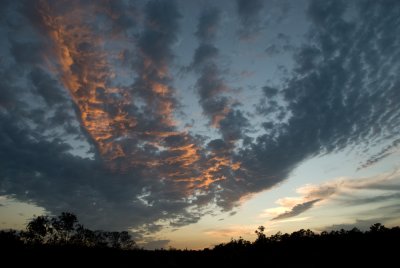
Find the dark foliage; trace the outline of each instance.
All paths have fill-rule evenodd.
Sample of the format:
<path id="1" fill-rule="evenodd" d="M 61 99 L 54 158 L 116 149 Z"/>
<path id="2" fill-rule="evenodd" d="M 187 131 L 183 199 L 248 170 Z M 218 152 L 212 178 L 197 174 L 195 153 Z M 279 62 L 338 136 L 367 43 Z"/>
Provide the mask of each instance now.
<path id="1" fill-rule="evenodd" d="M 253 243 L 242 238 L 234 239 L 227 243 L 220 244 L 211 249 L 193 250 L 160 249 L 151 251 L 138 248 L 127 232 L 116 232 L 94 231 L 84 228 L 78 221 L 75 215 L 70 213 L 63 213 L 59 216 L 51 218 L 43 216 L 36 217 L 27 224 L 26 231 L 4 230 L 0 232 L 0 249 L 5 263 L 14 263 L 18 266 L 27 265 L 39 265 L 43 267 L 60 265 L 65 266 L 80 266 L 87 265 L 91 267 L 108 265 L 114 267 L 138 266 L 161 267 L 202 267 L 206 266 L 235 267 L 251 267 L 257 265 L 272 267 L 290 267 L 296 265 L 300 267 L 326 267 L 371 266 L 384 267 L 397 262 L 397 248 L 400 241 L 400 227 L 387 228 L 379 223 L 372 225 L 368 231 L 363 232 L 356 228 L 349 230 L 324 231 L 320 233 L 302 229 L 290 234 L 279 232 L 269 237 L 264 233 L 265 229 L 262 225 L 255 231 L 257 238 Z"/>
<path id="2" fill-rule="evenodd" d="M 21 247 L 26 249 L 45 248 L 93 248 L 97 249 L 102 248 L 109 248 L 127 250 L 136 248 L 136 245 L 127 231 L 117 232 L 109 232 L 97 230 L 93 231 L 78 223 L 77 217 L 73 213 L 64 212 L 57 217 L 39 216 L 33 219 L 28 223 L 25 231 L 18 232 L 14 230 L 5 231 L 1 231 L 0 246 L 3 248 L 11 246 L 16 247 Z"/>

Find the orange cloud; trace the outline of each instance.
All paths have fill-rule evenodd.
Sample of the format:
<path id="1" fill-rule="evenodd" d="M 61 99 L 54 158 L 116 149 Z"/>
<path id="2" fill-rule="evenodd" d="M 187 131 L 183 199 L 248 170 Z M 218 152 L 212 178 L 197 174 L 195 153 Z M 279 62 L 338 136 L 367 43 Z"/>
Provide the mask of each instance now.
<path id="1" fill-rule="evenodd" d="M 137 123 L 136 119 L 129 115 L 125 110 L 130 104 L 130 95 L 126 90 L 108 86 L 106 81 L 114 76 L 112 69 L 107 59 L 108 55 L 102 48 L 104 42 L 101 36 L 95 34 L 85 20 L 85 9 L 74 7 L 75 2 L 71 3 L 71 8 L 61 15 L 54 11 L 46 1 L 41 1 L 38 6 L 42 21 L 48 33 L 54 44 L 54 53 L 57 59 L 60 72 L 60 78 L 64 85 L 69 91 L 71 96 L 79 110 L 82 124 L 97 145 L 101 155 L 108 161 L 126 156 L 123 148 L 113 141 L 118 137 L 127 135 L 130 129 L 134 128 Z M 112 95 L 121 96 L 113 99 Z"/>
<path id="2" fill-rule="evenodd" d="M 67 10 L 61 11 L 53 9 L 49 1 L 41 1 L 38 6 L 44 28 L 54 45 L 52 52 L 56 57 L 58 71 L 61 80 L 77 107 L 82 125 L 95 143 L 100 154 L 110 169 L 124 172 L 131 166 L 143 166 L 148 168 L 145 172 L 156 174 L 158 179 L 163 178 L 188 196 L 193 195 L 197 188 L 207 192 L 212 184 L 218 181 L 225 180 L 224 169 L 236 170 L 240 168 L 240 163 L 233 163 L 229 157 L 216 155 L 206 156 L 203 148 L 199 147 L 188 133 L 177 131 L 177 124 L 174 118 L 175 107 L 174 90 L 169 84 L 170 80 L 169 76 L 168 63 L 165 59 L 156 59 L 139 49 L 138 59 L 140 67 L 136 71 L 140 81 L 139 95 L 145 103 L 146 108 L 151 115 L 157 119 L 158 129 L 146 128 L 136 128 L 141 123 L 138 118 L 128 112 L 134 106 L 132 92 L 124 87 L 110 86 L 110 82 L 116 77 L 114 60 L 126 60 L 121 58 L 122 52 L 103 49 L 109 40 L 119 38 L 112 33 L 108 36 L 93 29 L 93 22 L 87 15 L 85 10 L 91 8 L 97 12 L 106 12 L 88 4 L 83 8 L 79 2 L 72 2 Z M 156 148 L 159 152 L 156 156 L 141 154 L 139 149 L 126 146 L 120 141 L 126 139 L 143 139 L 144 144 Z M 226 106 L 221 113 L 215 116 L 212 123 L 217 127 L 230 109 Z M 180 144 L 168 145 L 165 140 L 172 137 L 182 137 Z"/>

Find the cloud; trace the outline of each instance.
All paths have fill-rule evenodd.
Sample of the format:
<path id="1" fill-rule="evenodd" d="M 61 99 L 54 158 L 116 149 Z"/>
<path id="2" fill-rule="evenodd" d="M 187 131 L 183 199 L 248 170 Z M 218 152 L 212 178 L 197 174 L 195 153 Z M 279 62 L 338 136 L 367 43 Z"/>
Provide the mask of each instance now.
<path id="1" fill-rule="evenodd" d="M 29 9 L 22 9 L 26 18 L 33 21 L 25 24 L 38 27 L 31 32 L 36 43 L 50 39 L 54 44 L 53 48 L 47 51 L 48 47 L 32 51 L 32 60 L 22 62 L 17 51 L 21 47 L 20 42 L 12 42 L 15 53 L 2 52 L 15 58 L 18 68 L 14 66 L 4 66 L 1 71 L 2 80 L 1 91 L 9 96 L 2 102 L 1 121 L 2 174 L 1 193 L 11 194 L 20 200 L 36 204 L 55 214 L 66 210 L 75 212 L 84 224 L 97 228 L 118 230 L 145 225 L 147 229 L 151 229 L 146 223 L 162 218 L 175 218 L 190 205 L 182 200 L 188 196 L 188 187 L 196 182 L 163 182 L 159 179 L 147 182 L 148 177 L 159 178 L 166 176 L 170 179 L 180 176 L 199 177 L 198 170 L 194 168 L 177 175 L 171 174 L 192 161 L 191 154 L 197 150 L 194 139 L 176 131 L 171 121 L 171 110 L 175 104 L 165 71 L 173 57 L 170 47 L 175 41 L 179 15 L 174 4 L 170 2 L 159 5 L 152 1 L 144 9 L 146 27 L 139 37 L 137 45 L 141 63 L 134 66 L 136 72 L 148 78 L 141 80 L 153 90 L 148 96 L 135 86 L 133 94 L 128 84 L 113 84 L 110 80 L 114 78 L 113 68 L 118 68 L 118 61 L 105 51 L 100 43 L 110 41 L 101 39 L 113 36 L 110 42 L 117 42 L 125 32 L 121 30 L 117 33 L 98 28 L 93 16 L 97 11 L 103 16 L 109 6 L 97 6 L 84 1 L 75 2 L 64 9 L 58 9 L 51 3 L 43 1 Z M 154 109 L 147 114 L 140 114 L 135 104 L 126 100 L 137 94 L 150 103 L 154 100 Z M 150 143 L 143 148 L 136 140 L 165 143 L 169 151 L 162 153 Z M 110 25 L 109 29 L 114 29 L 117 23 L 127 31 L 133 23 L 105 19 L 102 25 Z M 92 152 L 79 151 L 78 155 L 72 153 L 71 144 L 84 143 Z M 160 156 L 170 166 L 147 168 Z M 57 75 L 46 69 L 46 59 L 55 64 Z M 88 13 L 83 22 L 80 18 L 82 10 Z M 41 100 L 31 103 L 24 95 Z M 25 74 L 22 78 L 16 74 L 21 68 Z M 145 62 L 150 63 L 149 69 L 142 68 Z M 71 124 L 65 120 L 69 111 Z M 77 129 L 72 133 L 70 128 L 76 124 Z M 19 81 L 25 81 L 28 86 L 23 87 Z M 186 212 L 187 222 L 192 216 Z M 14 35 L 12 40 L 24 37 Z M 162 42 L 159 47 L 153 41 Z M 73 97 L 74 109 L 69 96 Z M 45 51 L 48 58 L 43 57 Z M 173 142 L 174 137 L 179 144 Z"/>
<path id="2" fill-rule="evenodd" d="M 394 172 L 383 173 L 379 175 L 359 179 L 341 178 L 334 180 L 318 185 L 307 185 L 298 189 L 298 193 L 302 194 L 306 198 L 318 198 L 325 199 L 334 197 L 336 195 L 346 194 L 350 194 L 355 191 L 370 190 L 376 190 L 397 191 L 400 189 L 398 188 L 399 182 L 399 170 L 395 170 Z M 379 201 L 379 198 L 376 199 Z"/>
<path id="3" fill-rule="evenodd" d="M 78 1 L 61 9 L 51 2 L 43 1 L 20 13 L 34 26 L 33 37 L 38 42 L 50 41 L 53 45 L 34 51 L 36 60 L 21 62 L 15 59 L 16 64 L 4 67 L 1 74 L 3 78 L 2 92 L 7 96 L 1 115 L 1 150 L 2 168 L 1 187 L 2 193 L 13 195 L 19 200 L 36 204 L 55 214 L 65 210 L 75 212 L 83 223 L 93 228 L 117 230 L 132 228 L 134 232 L 158 231 L 149 224 L 162 220 L 164 224 L 178 227 L 196 222 L 205 214 L 204 208 L 212 203 L 220 186 L 214 183 L 227 179 L 238 166 L 229 156 L 215 152 L 207 155 L 203 147 L 203 140 L 177 128 L 173 113 L 178 105 L 169 71 L 174 58 L 172 47 L 177 37 L 180 15 L 174 2 L 148 2 L 143 9 L 143 27 L 136 35 L 135 49 L 128 48 L 133 44 L 124 42 L 130 35 L 132 24 L 108 18 L 109 7 L 85 1 Z M 113 56 L 128 50 L 137 57 L 131 61 L 131 71 L 137 75 L 132 79 L 123 79 L 114 72 L 126 64 L 127 59 Z M 7 58 L 16 56 L 5 51 Z M 100 15 L 101 26 L 95 15 Z M 75 145 L 82 143 L 85 149 Z M 17 72 L 24 73 L 22 79 Z M 119 26 L 117 33 L 112 29 Z M 12 36 L 17 39 L 24 36 Z"/>
<path id="4" fill-rule="evenodd" d="M 36 89 L 39 95 L 42 96 L 47 105 L 52 106 L 56 104 L 63 103 L 66 101 L 66 97 L 62 90 L 57 88 L 58 82 L 54 79 L 48 74 L 41 69 L 35 67 L 30 73 L 30 77 L 32 84 Z"/>
<path id="5" fill-rule="evenodd" d="M 392 194 L 381 195 L 365 198 L 359 198 L 351 200 L 344 200 L 344 202 L 345 204 L 354 206 L 355 205 L 364 205 L 370 203 L 378 203 L 390 200 L 393 200 L 400 199 L 400 193 L 396 193 Z"/>
<path id="6" fill-rule="evenodd" d="M 204 234 L 208 236 L 226 240 L 227 239 L 242 237 L 248 238 L 249 237 L 254 236 L 254 232 L 257 228 L 259 226 L 255 225 L 235 225 L 231 226 L 228 226 L 224 228 L 210 229 L 208 229 L 204 230 Z"/>
<path id="7" fill-rule="evenodd" d="M 229 92 L 230 90 L 223 78 L 222 72 L 219 67 L 217 62 L 219 54 L 218 49 L 213 45 L 219 20 L 219 10 L 209 8 L 202 11 L 198 21 L 197 30 L 196 34 L 199 41 L 199 45 L 195 52 L 191 67 L 199 76 L 196 83 L 196 87 L 199 97 L 199 103 L 202 108 L 204 114 L 208 119 L 211 127 L 216 128 L 221 135 L 221 139 L 216 139 L 207 144 L 211 150 L 210 157 L 207 162 L 205 176 L 209 178 L 205 185 L 213 184 L 215 188 L 211 190 L 210 195 L 203 196 L 201 202 L 208 200 L 208 202 L 213 199 L 213 195 L 217 196 L 218 203 L 226 198 L 215 193 L 222 192 L 218 189 L 228 190 L 222 186 L 235 177 L 240 168 L 240 162 L 233 159 L 233 150 L 236 141 L 244 137 L 245 131 L 249 124 L 247 119 L 240 110 L 234 108 L 232 100 L 223 94 Z"/>
<path id="8" fill-rule="evenodd" d="M 249 126 L 248 121 L 240 110 L 236 110 L 232 109 L 232 100 L 222 94 L 227 93 L 231 90 L 223 79 L 222 73 L 217 64 L 219 54 L 219 50 L 215 47 L 213 43 L 218 25 L 220 11 L 216 9 L 209 9 L 202 10 L 198 23 L 196 33 L 200 43 L 195 52 L 191 66 L 200 76 L 197 81 L 196 85 L 200 99 L 199 102 L 205 115 L 210 118 L 212 127 L 218 128 L 222 135 L 224 140 L 228 142 L 242 138 L 245 127 Z M 211 32 L 213 34 L 198 34 Z"/>
<path id="9" fill-rule="evenodd" d="M 260 14 L 263 10 L 264 4 L 264 0 L 253 0 L 249 1 L 243 0 L 237 0 L 236 2 L 237 8 L 237 12 L 239 16 L 241 25 L 239 32 L 239 37 L 244 40 L 251 39 L 257 35 L 261 29 L 260 20 Z"/>
<path id="10" fill-rule="evenodd" d="M 287 211 L 273 218 L 272 220 L 278 220 L 285 219 L 289 218 L 294 217 L 308 210 L 314 206 L 314 204 L 322 200 L 320 199 L 317 199 L 309 201 L 299 204 L 295 205 L 290 211 Z"/>
<path id="11" fill-rule="evenodd" d="M 229 143 L 229 142 L 233 142 L 237 140 L 243 139 L 245 136 L 246 130 L 250 127 L 250 123 L 241 110 L 230 110 L 227 114 L 219 123 L 222 134 L 223 139 Z"/>
<path id="12" fill-rule="evenodd" d="M 225 85 L 223 81 L 219 76 L 220 76 L 218 67 L 215 64 L 209 63 L 209 65 L 205 67 L 202 71 L 201 76 L 197 82 L 200 98 L 200 102 L 209 100 L 211 101 L 217 98 L 219 94 L 223 92 L 228 90 L 227 86 Z"/>
<path id="13" fill-rule="evenodd" d="M 400 198 L 399 186 L 400 184 L 400 173 L 398 170 L 394 172 L 383 174 L 371 177 L 356 179 L 344 178 L 340 178 L 323 183 L 319 185 L 306 185 L 297 189 L 297 192 L 302 196 L 296 197 L 287 197 L 279 199 L 275 202 L 281 206 L 265 210 L 265 213 L 259 216 L 262 217 L 273 215 L 272 221 L 294 217 L 312 208 L 315 203 L 324 201 L 336 202 L 342 206 L 356 206 L 370 204 L 383 204 L 389 201 L 394 201 Z M 363 194 L 364 191 L 369 191 L 371 190 L 380 190 L 376 196 L 370 193 L 367 198 Z M 384 194 L 380 194 L 381 189 L 387 192 Z"/>
<path id="14" fill-rule="evenodd" d="M 399 29 L 391 27 L 398 22 L 399 6 L 393 3 L 361 2 L 354 3 L 354 15 L 348 16 L 348 7 L 339 1 L 311 2 L 308 12 L 311 28 L 304 45 L 297 48 L 294 68 L 277 88 L 266 84 L 254 121 L 258 121 L 265 129 L 251 129 L 253 123 L 248 116 L 249 108 L 235 100 L 221 64 L 221 54 L 224 48 L 217 32 L 222 12 L 210 7 L 200 14 L 196 32 L 198 46 L 189 65 L 198 78 L 194 82 L 199 103 L 213 133 L 208 138 L 183 129 L 176 117 L 181 106 L 174 84 L 173 73 L 176 43 L 183 23 L 179 8 L 174 1 L 150 1 L 143 4 L 124 1 L 81 1 L 46 1 L 0 2 L 7 7 L 1 10 L 0 74 L 0 188 L 1 195 L 10 195 L 19 200 L 35 204 L 54 214 L 67 210 L 75 212 L 85 225 L 95 228 L 118 230 L 130 228 L 137 232 L 156 231 L 166 225 L 181 226 L 193 223 L 209 212 L 208 207 L 229 210 L 238 205 L 243 197 L 268 189 L 287 179 L 292 170 L 308 158 L 354 146 L 375 146 L 398 139 L 400 114 L 397 103 L 399 78 L 398 49 Z M 287 208 L 297 212 L 311 207 L 314 200 L 328 200 L 344 190 L 371 189 L 394 191 L 399 189 L 398 183 L 383 178 L 375 182 L 343 182 L 305 189 L 299 202 Z M 258 16 L 256 10 L 243 8 L 242 16 Z M 378 159 L 393 151 L 389 149 L 374 157 Z"/>
<path id="15" fill-rule="evenodd" d="M 229 111 L 229 102 L 227 97 L 221 96 L 222 93 L 228 91 L 228 87 L 224 82 L 221 76 L 221 72 L 216 63 L 219 51 L 213 44 L 220 18 L 220 11 L 215 8 L 207 8 L 202 11 L 198 20 L 197 30 L 196 34 L 200 43 L 195 52 L 191 66 L 200 75 L 196 83 L 196 87 L 200 98 L 199 101 L 205 115 L 210 118 L 211 124 L 215 127 L 219 127 L 219 123 Z"/>
<path id="16" fill-rule="evenodd" d="M 376 154 L 372 156 L 366 161 L 358 167 L 358 171 L 360 169 L 367 168 L 377 163 L 378 162 L 394 153 L 400 144 L 400 139 L 396 139 L 389 145 L 384 148 L 379 152 Z"/>
<path id="17" fill-rule="evenodd" d="M 161 239 L 163 240 L 154 240 L 148 241 L 140 245 L 141 246 L 146 249 L 149 250 L 161 249 L 165 249 L 168 245 L 170 241 L 171 240 L 165 239 Z"/>
<path id="18" fill-rule="evenodd" d="M 391 100 L 398 95 L 397 85 L 399 81 L 395 73 L 399 71 L 400 66 L 394 55 L 400 51 L 395 48 L 396 38 L 384 29 L 390 29 L 389 20 L 399 21 L 395 13 L 400 8 L 397 4 L 387 6 L 377 2 L 367 4 L 354 3 L 357 11 L 353 18 L 345 18 L 345 11 L 350 7 L 339 1 L 329 1 L 325 2 L 311 1 L 307 12 L 312 24 L 308 35 L 313 37 L 311 41 L 306 43 L 296 51 L 294 74 L 289 77 L 278 89 L 278 93 L 273 96 L 268 89 L 259 109 L 266 132 L 258 136 L 251 145 L 241 149 L 236 157 L 241 163 L 241 167 L 246 170 L 240 192 L 242 194 L 268 188 L 286 179 L 291 171 L 305 160 L 319 155 L 338 151 L 351 146 L 368 149 L 371 144 L 381 144 L 397 138 L 400 114 L 396 104 Z M 377 31 L 388 37 L 383 39 L 377 37 Z M 386 47 L 391 47 L 392 54 L 387 52 Z M 346 40 L 353 40 L 354 46 L 349 44 Z M 267 84 L 267 88 L 274 88 Z"/>
<path id="19" fill-rule="evenodd" d="M 216 35 L 217 27 L 220 21 L 221 15 L 221 14 L 220 10 L 214 7 L 211 7 L 204 10 L 203 11 L 200 15 L 196 33 L 195 33 L 197 37 L 205 42 L 209 42 L 215 39 Z"/>
<path id="20" fill-rule="evenodd" d="M 26 43 L 21 42 L 11 41 L 12 44 L 11 51 L 10 51 L 12 55 L 17 62 L 21 64 L 30 64 L 38 62 L 40 59 L 40 54 L 38 53 L 41 49 L 41 45 L 38 41 L 37 43 L 33 42 L 24 42 Z"/>
<path id="21" fill-rule="evenodd" d="M 205 63 L 209 62 L 217 57 L 219 53 L 219 50 L 213 45 L 204 43 L 199 45 L 195 52 L 192 64 L 193 67 L 197 68 L 201 68 L 204 64 Z"/>

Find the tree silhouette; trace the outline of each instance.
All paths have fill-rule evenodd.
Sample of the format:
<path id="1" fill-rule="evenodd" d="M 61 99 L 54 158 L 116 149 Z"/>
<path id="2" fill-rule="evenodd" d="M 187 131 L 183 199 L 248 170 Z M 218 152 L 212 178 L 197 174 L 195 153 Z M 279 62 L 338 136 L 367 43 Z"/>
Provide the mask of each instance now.
<path id="1" fill-rule="evenodd" d="M 134 249 L 136 246 L 136 244 L 129 233 L 126 231 L 121 231 L 119 237 L 120 248 L 125 250 Z"/>
<path id="2" fill-rule="evenodd" d="M 38 245 L 36 244 L 47 245 L 55 245 L 60 246 L 67 245 L 72 246 L 100 248 L 110 248 L 128 250 L 136 248 L 136 244 L 130 235 L 127 231 L 117 232 L 107 232 L 99 230 L 93 231 L 84 227 L 83 225 L 79 223 L 76 215 L 68 212 L 62 212 L 59 216 L 50 218 L 47 216 L 39 216 L 34 218 L 27 224 L 26 231 L 21 233 L 21 237 L 27 244 Z"/>
<path id="3" fill-rule="evenodd" d="M 23 244 L 17 231 L 13 230 L 7 230 L 9 231 L 3 230 L 1 230 L 0 233 L 0 242 L 1 240 L 0 246 L 3 245 L 5 245 L 12 248 L 19 247 Z"/>
<path id="4" fill-rule="evenodd" d="M 93 231 L 84 227 L 74 214 L 65 212 L 56 217 L 40 216 L 33 218 L 27 225 L 25 231 L 4 230 L 0 231 L 0 251 L 4 262 L 4 256 L 11 261 L 18 260 L 18 264 L 30 265 L 35 264 L 42 264 L 50 255 L 55 258 L 63 260 L 63 265 L 70 266 L 76 266 L 76 259 L 82 259 L 86 261 L 81 265 L 122 267 L 129 263 L 144 263 L 148 266 L 165 267 L 200 267 L 209 266 L 234 267 L 238 266 L 249 267 L 261 266 L 276 267 L 306 266 L 311 267 L 341 266 L 344 260 L 353 266 L 369 266 L 372 260 L 379 260 L 379 267 L 386 267 L 390 263 L 397 260 L 397 249 L 394 245 L 400 243 L 400 227 L 387 228 L 379 223 L 372 225 L 368 231 L 361 231 L 356 228 L 349 230 L 324 231 L 320 233 L 315 233 L 308 229 L 301 229 L 290 234 L 278 232 L 268 237 L 265 233 L 265 226 L 260 226 L 254 233 L 258 236 L 253 243 L 240 237 L 236 239 L 231 238 L 230 242 L 217 245 L 213 248 L 200 251 L 175 249 L 171 250 L 157 250 L 153 251 L 138 249 L 130 234 L 126 231 L 120 232 L 113 231 L 109 232 L 98 230 Z M 10 258 L 14 254 L 16 259 Z"/>
<path id="5" fill-rule="evenodd" d="M 63 212 L 56 218 L 52 218 L 51 220 L 51 224 L 53 228 L 52 238 L 54 243 L 61 244 L 67 244 L 69 243 L 71 238 L 75 232 L 77 227 L 78 221 L 76 215 L 73 214 L 68 212 Z"/>
<path id="6" fill-rule="evenodd" d="M 385 226 L 380 223 L 377 223 L 373 224 L 370 228 L 370 232 L 373 233 L 384 232 L 388 229 Z"/>
<path id="7" fill-rule="evenodd" d="M 257 245 L 261 245 L 266 243 L 267 241 L 266 236 L 264 232 L 265 231 L 265 227 L 263 226 L 259 226 L 257 230 L 255 230 L 255 232 L 257 236 L 257 238 L 254 243 Z"/>
<path id="8" fill-rule="evenodd" d="M 23 233 L 23 236 L 29 244 L 30 243 L 37 244 L 41 244 L 46 243 L 49 238 L 53 232 L 53 228 L 52 228 L 50 219 L 46 216 L 38 216 L 30 221 L 27 225 L 26 230 L 27 231 Z"/>
<path id="9" fill-rule="evenodd" d="M 75 234 L 71 237 L 70 242 L 76 245 L 77 245 L 85 247 L 99 247 L 99 243 L 98 243 L 96 235 L 94 231 L 84 228 L 84 226 L 80 224 L 76 224 Z"/>

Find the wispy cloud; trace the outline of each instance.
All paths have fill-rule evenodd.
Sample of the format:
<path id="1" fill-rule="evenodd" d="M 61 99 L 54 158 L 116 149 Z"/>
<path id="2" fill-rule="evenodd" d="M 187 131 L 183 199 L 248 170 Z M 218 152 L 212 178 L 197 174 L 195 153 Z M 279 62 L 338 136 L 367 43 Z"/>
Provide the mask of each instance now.
<path id="1" fill-rule="evenodd" d="M 233 225 L 228 227 L 216 229 L 209 229 L 204 231 L 204 234 L 211 237 L 221 239 L 225 239 L 224 240 L 232 238 L 247 237 L 254 236 L 254 233 L 258 226 L 256 225 Z"/>
<path id="2" fill-rule="evenodd" d="M 314 204 L 322 200 L 320 199 L 316 199 L 314 200 L 308 201 L 300 204 L 296 204 L 290 211 L 287 211 L 273 218 L 272 220 L 279 220 L 294 217 L 312 208 Z"/>
<path id="3" fill-rule="evenodd" d="M 297 192 L 302 196 L 296 197 L 287 197 L 279 199 L 275 202 L 281 206 L 279 207 L 267 209 L 260 215 L 261 218 L 268 217 L 274 217 L 270 220 L 278 220 L 295 217 L 313 208 L 314 205 L 322 201 L 326 204 L 328 201 L 337 202 L 342 206 L 353 206 L 369 204 L 378 204 L 387 201 L 396 200 L 400 198 L 399 185 L 400 187 L 400 170 L 397 171 L 366 178 L 356 179 L 344 178 L 340 178 L 318 185 L 306 185 L 297 189 Z M 361 195 L 365 190 L 378 190 L 376 195 L 365 197 Z M 390 193 L 382 194 L 379 191 L 384 189 Z"/>
<path id="4" fill-rule="evenodd" d="M 367 168 L 377 163 L 383 159 L 393 154 L 394 153 L 399 151 L 400 139 L 397 139 L 393 141 L 392 140 L 391 144 L 382 149 L 381 151 L 376 154 L 372 156 L 366 161 L 358 167 L 358 170 L 362 169 Z"/>

